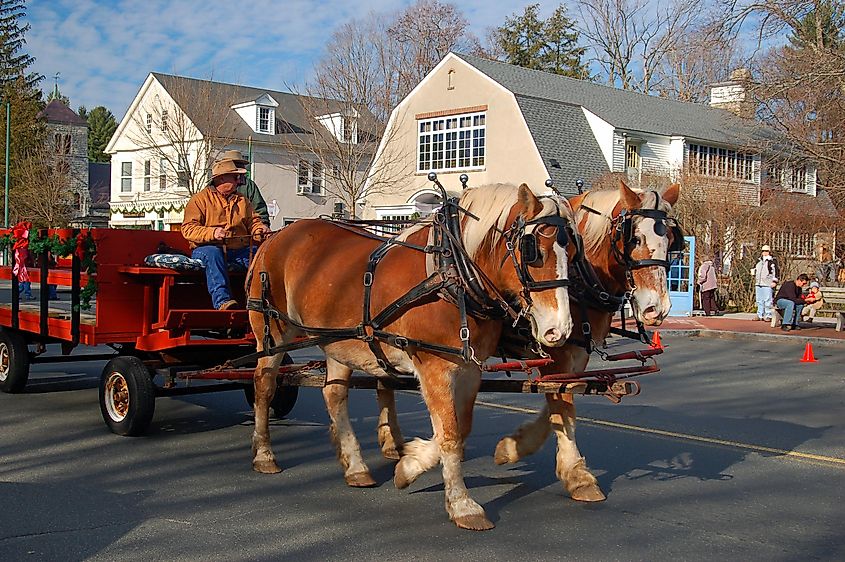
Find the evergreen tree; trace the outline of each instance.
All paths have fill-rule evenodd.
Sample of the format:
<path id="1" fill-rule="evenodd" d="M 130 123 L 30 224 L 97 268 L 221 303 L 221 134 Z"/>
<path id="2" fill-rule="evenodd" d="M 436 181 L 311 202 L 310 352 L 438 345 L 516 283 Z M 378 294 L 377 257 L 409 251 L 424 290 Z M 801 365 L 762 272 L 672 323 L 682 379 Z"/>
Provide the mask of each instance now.
<path id="1" fill-rule="evenodd" d="M 108 109 L 102 106 L 97 106 L 88 113 L 84 106 L 80 108 L 80 117 L 84 109 L 88 125 L 88 153 L 89 161 L 96 162 L 110 162 L 110 154 L 104 153 L 105 148 L 113 135 L 117 127 L 116 119 Z"/>
<path id="2" fill-rule="evenodd" d="M 788 37 L 791 46 L 795 49 L 809 48 L 818 50 L 842 48 L 845 43 L 845 8 L 841 2 L 834 2 L 826 1 L 817 5 L 815 9 L 809 12 L 799 20 L 799 24 Z"/>
<path id="3" fill-rule="evenodd" d="M 542 70 L 579 79 L 589 78 L 589 71 L 587 67 L 581 60 L 585 53 L 585 47 L 578 47 L 578 33 L 574 26 L 574 22 L 567 17 L 565 5 L 558 5 L 551 17 L 544 23 L 545 46 L 542 58 Z"/>
<path id="4" fill-rule="evenodd" d="M 531 4 L 525 7 L 522 15 L 514 15 L 506 18 L 504 25 L 493 31 L 493 39 L 497 47 L 503 54 L 504 61 L 522 67 L 578 78 L 589 78 L 588 68 L 580 61 L 586 50 L 582 47 L 578 47 L 578 34 L 573 21 L 567 17 L 565 6 L 559 5 L 550 18 L 544 21 L 539 16 L 539 4 Z"/>
<path id="5" fill-rule="evenodd" d="M 30 24 L 21 25 L 21 20 L 26 14 L 25 0 L 0 0 L 0 83 L 5 85 L 11 82 L 16 82 L 18 77 L 22 76 L 27 89 L 32 90 L 36 89 L 43 76 L 32 72 L 28 72 L 28 68 L 33 64 L 35 59 L 23 50 L 26 42 L 25 34 L 30 28 Z"/>

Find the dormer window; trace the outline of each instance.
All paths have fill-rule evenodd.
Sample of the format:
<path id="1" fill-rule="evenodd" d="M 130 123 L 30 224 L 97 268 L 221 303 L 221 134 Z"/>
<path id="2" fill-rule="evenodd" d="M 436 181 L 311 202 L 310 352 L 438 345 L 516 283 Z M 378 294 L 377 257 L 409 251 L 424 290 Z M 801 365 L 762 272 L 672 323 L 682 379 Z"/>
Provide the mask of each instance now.
<path id="1" fill-rule="evenodd" d="M 273 117 L 273 110 L 268 107 L 258 107 L 257 132 L 270 133 L 273 131 L 272 125 Z"/>
<path id="2" fill-rule="evenodd" d="M 316 119 L 339 141 L 345 143 L 355 144 L 359 143 L 358 114 L 356 110 L 352 109 L 347 111 L 320 116 Z"/>

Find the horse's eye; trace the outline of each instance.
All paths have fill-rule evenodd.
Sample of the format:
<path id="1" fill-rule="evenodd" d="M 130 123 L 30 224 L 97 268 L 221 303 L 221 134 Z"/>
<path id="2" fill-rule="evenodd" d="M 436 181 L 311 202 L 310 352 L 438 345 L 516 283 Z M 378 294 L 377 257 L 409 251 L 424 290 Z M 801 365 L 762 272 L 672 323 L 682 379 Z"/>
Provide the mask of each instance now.
<path id="1" fill-rule="evenodd" d="M 655 234 L 660 237 L 662 237 L 666 234 L 667 230 L 665 223 L 661 221 L 655 221 L 653 229 Z"/>

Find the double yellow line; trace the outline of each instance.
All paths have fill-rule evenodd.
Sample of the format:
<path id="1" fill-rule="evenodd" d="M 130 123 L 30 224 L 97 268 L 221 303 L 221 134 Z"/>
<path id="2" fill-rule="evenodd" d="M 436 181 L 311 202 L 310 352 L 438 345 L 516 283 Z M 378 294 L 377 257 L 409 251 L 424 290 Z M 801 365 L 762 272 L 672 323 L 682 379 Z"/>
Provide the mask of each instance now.
<path id="1" fill-rule="evenodd" d="M 585 424 L 659 436 L 708 444 L 778 455 L 798 460 L 816 463 L 832 464 L 845 467 L 845 458 L 835 457 L 787 450 L 729 440 L 720 439 L 627 424 L 585 417 L 576 417 L 577 421 Z M 480 401 L 476 401 L 476 405 L 497 409 L 536 415 L 540 412 L 535 409 L 526 408 Z"/>

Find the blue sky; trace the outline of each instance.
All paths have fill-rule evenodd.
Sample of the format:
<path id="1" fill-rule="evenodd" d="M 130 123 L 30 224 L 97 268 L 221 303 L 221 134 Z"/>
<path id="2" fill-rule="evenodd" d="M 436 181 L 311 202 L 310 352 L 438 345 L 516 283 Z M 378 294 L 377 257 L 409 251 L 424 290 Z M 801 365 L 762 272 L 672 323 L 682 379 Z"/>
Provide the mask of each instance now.
<path id="1" fill-rule="evenodd" d="M 32 25 L 27 35 L 27 50 L 36 60 L 33 70 L 46 76 L 41 88 L 49 92 L 53 87 L 55 74 L 59 72 L 59 89 L 71 100 L 71 107 L 106 105 L 120 120 L 148 73 L 156 71 L 280 90 L 302 85 L 333 31 L 345 22 L 373 11 L 397 11 L 412 2 L 399 0 L 361 0 L 354 2 L 335 0 L 252 0 L 245 2 L 214 0 L 29 0 L 27 21 Z M 458 2 L 476 35 L 483 37 L 487 28 L 501 24 L 508 15 L 522 10 L 527 1 L 483 0 L 463 0 Z M 550 11 L 558 3 L 554 2 L 542 7 Z"/>

